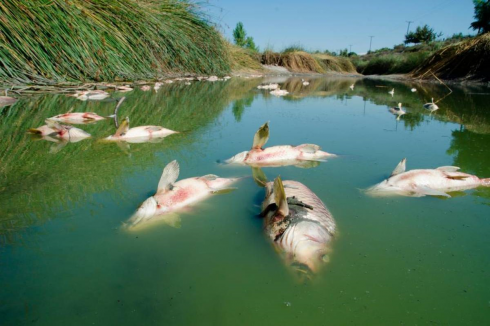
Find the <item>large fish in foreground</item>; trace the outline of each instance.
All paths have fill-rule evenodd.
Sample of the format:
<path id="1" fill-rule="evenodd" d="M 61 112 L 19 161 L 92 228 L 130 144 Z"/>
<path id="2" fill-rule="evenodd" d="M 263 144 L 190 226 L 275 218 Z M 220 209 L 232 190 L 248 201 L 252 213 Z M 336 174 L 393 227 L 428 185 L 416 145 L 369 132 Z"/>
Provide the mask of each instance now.
<path id="1" fill-rule="evenodd" d="M 117 130 L 115 134 L 104 139 L 110 141 L 125 141 L 131 143 L 141 143 L 151 141 L 158 140 L 172 134 L 179 133 L 175 131 L 159 126 L 140 126 L 132 128 L 129 128 L 129 119 L 127 116 L 120 125 Z"/>
<path id="2" fill-rule="evenodd" d="M 240 153 L 225 161 L 226 163 L 233 164 L 242 164 L 259 167 L 268 166 L 273 166 L 296 165 L 300 166 L 310 164 L 307 162 L 314 162 L 321 161 L 329 157 L 335 157 L 335 154 L 328 153 L 320 150 L 320 146 L 313 144 L 304 144 L 296 146 L 287 145 L 264 148 L 263 147 L 269 139 L 269 127 L 267 122 L 259 128 L 254 137 L 253 145 L 250 151 L 245 151 Z"/>
<path id="3" fill-rule="evenodd" d="M 267 182 L 266 187 L 266 196 L 262 206 L 261 216 L 265 218 L 264 225 L 267 235 L 272 241 L 274 245 L 283 255 L 287 264 L 308 276 L 312 273 L 316 273 L 324 263 L 328 262 L 329 245 L 334 236 L 336 228 L 335 222 L 331 214 L 321 200 L 308 188 L 300 182 L 292 181 L 282 181 L 278 176 L 274 182 Z"/>
<path id="4" fill-rule="evenodd" d="M 165 167 L 158 185 L 156 194 L 144 201 L 133 216 L 129 220 L 126 224 L 127 229 L 133 229 L 159 220 L 166 219 L 166 215 L 183 209 L 191 205 L 201 201 L 215 194 L 226 193 L 235 189 L 228 187 L 240 178 L 221 178 L 212 174 L 199 177 L 188 178 L 176 182 L 179 174 L 179 164 L 174 160 Z"/>
<path id="5" fill-rule="evenodd" d="M 428 195 L 437 196 L 452 197 L 447 193 L 475 188 L 481 186 L 490 187 L 490 178 L 481 179 L 474 175 L 458 172 L 459 167 L 449 166 L 444 166 L 433 169 L 419 169 L 406 171 L 406 159 L 403 159 L 397 166 L 389 178 L 374 186 L 365 191 L 372 196 L 383 196 L 398 195 L 414 197 L 420 197 Z"/>

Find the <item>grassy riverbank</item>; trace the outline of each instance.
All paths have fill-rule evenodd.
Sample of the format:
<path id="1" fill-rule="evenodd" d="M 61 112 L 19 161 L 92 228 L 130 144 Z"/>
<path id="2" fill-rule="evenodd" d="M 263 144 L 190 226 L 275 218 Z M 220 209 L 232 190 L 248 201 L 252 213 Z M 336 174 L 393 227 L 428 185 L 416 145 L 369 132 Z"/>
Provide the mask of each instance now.
<path id="1" fill-rule="evenodd" d="M 58 83 L 68 81 L 101 81 L 151 79 L 163 74 L 176 73 L 224 74 L 230 71 L 229 59 L 227 55 L 226 42 L 201 11 L 199 6 L 189 1 L 154 0 L 70 0 L 40 0 L 35 3 L 28 0 L 4 0 L 0 4 L 0 80 L 24 84 L 34 83 L 41 84 Z"/>
<path id="2" fill-rule="evenodd" d="M 354 56 L 350 57 L 351 61 L 355 65 L 357 72 L 366 75 L 406 74 L 418 68 L 432 55 L 439 50 L 472 38 L 468 36 L 464 36 L 460 34 L 457 34 L 444 40 L 436 41 L 429 43 L 423 43 L 411 46 L 407 46 L 403 44 L 395 45 L 392 49 L 388 48 L 382 48 L 361 56 Z"/>

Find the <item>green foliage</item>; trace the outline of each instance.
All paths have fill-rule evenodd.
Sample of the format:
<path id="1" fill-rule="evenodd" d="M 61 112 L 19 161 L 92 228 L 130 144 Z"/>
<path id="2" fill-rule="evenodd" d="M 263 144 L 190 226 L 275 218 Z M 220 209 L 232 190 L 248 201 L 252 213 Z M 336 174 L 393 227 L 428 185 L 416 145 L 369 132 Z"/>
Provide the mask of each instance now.
<path id="1" fill-rule="evenodd" d="M 283 53 L 297 52 L 299 51 L 303 52 L 307 52 L 303 46 L 301 44 L 297 43 L 298 44 L 293 44 L 285 48 L 282 52 Z"/>
<path id="2" fill-rule="evenodd" d="M 256 52 L 259 50 L 254 41 L 252 37 L 247 37 L 246 42 L 245 48 L 246 46 L 246 48 Z"/>
<path id="3" fill-rule="evenodd" d="M 168 72 L 191 72 L 207 74 L 222 74 L 229 71 L 228 56 L 222 54 L 226 51 L 225 43 L 220 35 L 208 21 L 198 6 L 188 1 L 163 0 L 159 1 L 147 0 L 136 1 L 130 0 L 41 0 L 37 1 L 25 0 L 2 0 L 0 6 L 0 81 L 46 84 L 68 81 L 94 81 L 148 79 Z"/>
<path id="4" fill-rule="evenodd" d="M 233 35 L 235 44 L 241 47 L 244 47 L 246 44 L 246 33 L 243 26 L 243 23 L 239 22 L 238 22 L 234 30 L 233 31 Z"/>
<path id="5" fill-rule="evenodd" d="M 249 49 L 253 51 L 258 51 L 258 48 L 255 43 L 252 37 L 247 37 L 247 34 L 243 26 L 243 23 L 239 22 L 238 22 L 234 30 L 233 31 L 233 35 L 235 44 L 240 47 Z"/>
<path id="6" fill-rule="evenodd" d="M 358 72 L 367 75 L 380 74 L 378 75 L 389 74 L 395 74 L 408 73 L 410 72 L 419 66 L 430 56 L 430 52 L 423 52 L 407 53 L 402 55 L 400 54 L 387 54 L 374 57 L 368 61 L 364 60 L 353 60 L 353 62 L 356 67 Z"/>
<path id="7" fill-rule="evenodd" d="M 438 37 L 442 35 L 441 33 L 437 34 L 434 30 L 427 25 L 425 25 L 422 27 L 418 26 L 414 32 L 409 32 L 405 37 L 405 44 L 412 43 L 416 44 L 419 43 L 428 43 L 433 41 Z"/>
<path id="8" fill-rule="evenodd" d="M 475 13 L 474 15 L 475 21 L 471 23 L 470 27 L 475 30 L 477 30 L 479 34 L 483 33 L 490 32 L 490 0 L 473 0 L 475 8 L 474 9 Z"/>

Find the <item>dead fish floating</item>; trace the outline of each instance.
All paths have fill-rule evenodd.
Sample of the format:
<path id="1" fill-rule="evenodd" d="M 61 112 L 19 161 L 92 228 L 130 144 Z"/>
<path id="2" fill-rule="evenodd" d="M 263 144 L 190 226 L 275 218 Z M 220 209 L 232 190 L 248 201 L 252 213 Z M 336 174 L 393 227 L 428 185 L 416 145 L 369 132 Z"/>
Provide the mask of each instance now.
<path id="1" fill-rule="evenodd" d="M 222 178 L 211 174 L 199 177 L 193 177 L 177 181 L 180 171 L 178 162 L 174 160 L 167 165 L 164 169 L 158 185 L 156 194 L 150 197 L 142 203 L 134 215 L 128 221 L 124 226 L 128 229 L 135 229 L 163 219 L 169 218 L 166 215 L 176 212 L 203 200 L 215 194 L 220 194 L 229 192 L 235 189 L 228 187 L 241 178 Z"/>
<path id="2" fill-rule="evenodd" d="M 178 132 L 159 126 L 140 126 L 132 128 L 129 128 L 129 119 L 127 116 L 119 126 L 115 134 L 104 139 L 110 141 L 125 141 L 131 143 L 141 143 L 160 139 L 170 135 Z"/>
<path id="3" fill-rule="evenodd" d="M 57 138 L 70 141 L 71 142 L 75 142 L 91 137 L 91 135 L 81 129 L 71 126 L 59 124 L 58 122 L 47 119 L 46 124 L 37 128 L 32 128 L 27 131 L 31 133 L 39 135 L 45 137 Z"/>
<path id="4" fill-rule="evenodd" d="M 83 124 L 90 123 L 106 119 L 106 117 L 103 117 L 93 112 L 70 112 L 51 117 L 49 120 L 73 124 Z"/>
<path id="5" fill-rule="evenodd" d="M 434 104 L 434 98 L 432 98 L 431 101 L 432 102 L 426 103 L 423 105 L 424 109 L 429 110 L 431 113 L 439 109 L 439 108 L 435 102 Z"/>
<path id="6" fill-rule="evenodd" d="M 397 116 L 397 120 L 399 120 L 399 119 L 402 115 L 406 114 L 406 112 L 402 107 L 402 103 L 398 103 L 398 106 L 390 108 L 389 111 L 393 114 Z"/>
<path id="7" fill-rule="evenodd" d="M 109 93 L 106 92 L 102 90 L 91 90 L 87 91 L 78 91 L 74 94 L 67 96 L 71 96 L 74 97 L 79 100 L 85 101 L 90 100 L 94 101 L 99 100 L 103 100 L 110 96 Z"/>
<path id="8" fill-rule="evenodd" d="M 270 92 L 271 95 L 278 96 L 278 97 L 287 95 L 288 94 L 290 93 L 286 90 L 282 90 L 278 88 Z"/>
<path id="9" fill-rule="evenodd" d="M 328 157 L 336 157 L 335 154 L 328 153 L 320 150 L 320 146 L 313 144 L 304 144 L 297 146 L 284 145 L 282 146 L 275 146 L 267 148 L 263 148 L 269 138 L 269 127 L 268 122 L 259 128 L 254 137 L 253 145 L 250 151 L 245 151 L 240 153 L 225 161 L 225 163 L 232 164 L 239 164 L 259 167 L 267 166 L 271 167 L 275 166 L 294 165 L 302 165 L 309 162 L 322 161 Z"/>
<path id="10" fill-rule="evenodd" d="M 16 103 L 17 101 L 17 99 L 12 97 L 6 96 L 0 96 L 0 107 L 3 107 L 12 105 Z"/>
<path id="11" fill-rule="evenodd" d="M 481 179 L 476 176 L 457 171 L 461 168 L 452 166 L 444 166 L 433 169 L 419 169 L 406 171 L 406 159 L 404 158 L 397 166 L 389 178 L 374 186 L 366 190 L 369 195 L 376 196 L 389 196 L 396 195 L 414 197 L 422 197 L 427 195 L 436 196 L 451 197 L 448 192 L 462 191 L 475 188 L 481 186 L 490 187 L 490 178 Z"/>
<path id="12" fill-rule="evenodd" d="M 261 215 L 264 219 L 264 230 L 274 245 L 278 252 L 282 253 L 287 265 L 308 276 L 317 272 L 329 260 L 328 254 L 331 250 L 329 246 L 335 235 L 336 227 L 334 218 L 322 201 L 307 187 L 298 181 L 283 181 L 278 176 L 274 182 L 268 182 L 266 186 L 266 193 Z"/>

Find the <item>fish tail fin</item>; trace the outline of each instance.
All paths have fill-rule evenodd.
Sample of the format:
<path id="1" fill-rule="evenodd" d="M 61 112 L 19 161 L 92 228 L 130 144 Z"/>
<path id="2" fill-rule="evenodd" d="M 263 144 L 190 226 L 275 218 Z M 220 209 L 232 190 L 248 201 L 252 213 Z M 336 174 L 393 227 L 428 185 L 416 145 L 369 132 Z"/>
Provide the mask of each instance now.
<path id="1" fill-rule="evenodd" d="M 486 187 L 490 187 L 490 178 L 485 178 L 480 180 L 482 180 L 482 181 L 481 185 Z"/>

